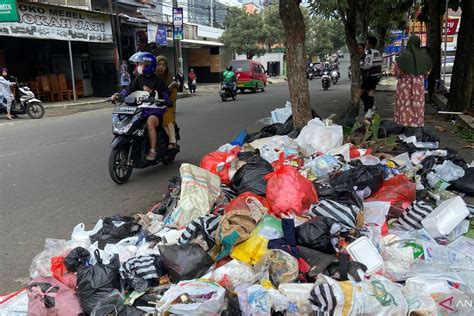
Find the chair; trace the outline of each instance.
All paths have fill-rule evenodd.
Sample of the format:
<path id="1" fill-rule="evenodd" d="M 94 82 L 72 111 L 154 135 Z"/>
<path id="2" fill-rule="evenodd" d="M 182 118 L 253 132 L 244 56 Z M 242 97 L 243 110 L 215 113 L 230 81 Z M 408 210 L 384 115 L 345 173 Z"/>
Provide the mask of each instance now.
<path id="1" fill-rule="evenodd" d="M 55 101 L 55 97 L 56 95 L 58 100 L 60 99 L 59 92 L 55 91 L 52 90 L 50 81 L 48 76 L 44 75 L 42 76 L 40 76 L 39 79 L 40 83 L 39 86 L 45 97 L 49 97 L 48 100 L 50 100 L 53 102 Z"/>
<path id="2" fill-rule="evenodd" d="M 60 90 L 60 94 L 67 97 L 69 101 L 70 100 L 71 100 L 73 96 L 73 90 L 68 88 L 68 87 L 65 75 L 63 74 L 59 74 L 58 77 Z"/>
<path id="3" fill-rule="evenodd" d="M 33 92 L 37 98 L 42 99 L 44 96 L 43 92 L 40 90 L 40 86 L 38 80 L 38 78 L 35 79 L 37 80 L 31 80 L 27 81 L 27 83 L 29 87 Z"/>
<path id="4" fill-rule="evenodd" d="M 83 97 L 84 95 L 84 90 L 83 81 L 81 80 L 75 80 L 75 86 L 76 94 L 77 98 Z M 72 85 L 71 81 L 68 81 L 67 84 L 68 84 L 68 88 L 72 90 Z"/>
<path id="5" fill-rule="evenodd" d="M 56 94 L 58 95 L 60 101 L 63 101 L 63 97 L 64 95 L 61 91 L 59 83 L 58 76 L 54 74 L 50 74 L 49 77 L 50 82 L 51 86 L 51 91 Z"/>

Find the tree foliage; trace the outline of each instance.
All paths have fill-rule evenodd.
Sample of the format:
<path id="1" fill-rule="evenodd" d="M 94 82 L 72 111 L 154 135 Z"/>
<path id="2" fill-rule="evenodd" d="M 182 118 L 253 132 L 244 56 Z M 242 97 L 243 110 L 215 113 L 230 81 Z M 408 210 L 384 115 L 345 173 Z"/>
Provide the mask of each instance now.
<path id="1" fill-rule="evenodd" d="M 279 11 L 278 6 L 270 6 L 262 12 L 263 26 L 263 34 L 264 42 L 266 46 L 269 52 L 274 44 L 284 43 L 284 34 L 283 27 L 281 19 L 279 15 Z"/>
<path id="2" fill-rule="evenodd" d="M 240 8 L 233 7 L 228 10 L 225 20 L 225 30 L 221 38 L 222 42 L 228 47 L 238 54 L 246 54 L 248 59 L 251 59 L 255 55 L 260 56 L 265 52 L 265 48 L 260 44 L 265 42 L 264 20 L 260 14 L 249 14 Z"/>
<path id="3" fill-rule="evenodd" d="M 307 34 L 306 41 L 306 49 L 309 54 L 313 55 L 317 55 L 321 57 L 345 46 L 344 33 L 344 29 L 342 23 L 339 21 L 334 19 L 328 20 L 316 15 L 311 15 L 308 19 L 306 34 Z"/>

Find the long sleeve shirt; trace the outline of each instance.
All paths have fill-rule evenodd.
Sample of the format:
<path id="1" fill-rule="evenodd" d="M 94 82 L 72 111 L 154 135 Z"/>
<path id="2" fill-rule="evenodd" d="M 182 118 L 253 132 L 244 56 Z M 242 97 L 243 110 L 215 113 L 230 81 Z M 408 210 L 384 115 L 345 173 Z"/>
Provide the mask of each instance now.
<path id="1" fill-rule="evenodd" d="M 10 87 L 14 85 L 14 83 L 7 80 L 2 76 L 0 76 L 0 96 L 9 100 L 11 100 L 13 99 L 13 95 L 11 91 Z"/>

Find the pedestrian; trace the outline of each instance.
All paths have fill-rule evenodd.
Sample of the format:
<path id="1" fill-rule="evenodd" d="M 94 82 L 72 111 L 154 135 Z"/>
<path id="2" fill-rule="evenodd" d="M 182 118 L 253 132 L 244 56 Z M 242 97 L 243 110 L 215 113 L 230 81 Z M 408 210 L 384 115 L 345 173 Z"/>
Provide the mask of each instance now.
<path id="1" fill-rule="evenodd" d="M 194 69 L 191 68 L 188 74 L 188 81 L 189 89 L 192 94 L 196 92 L 197 78 L 196 73 L 195 75 Z"/>
<path id="2" fill-rule="evenodd" d="M 8 71 L 7 68 L 2 68 L 1 72 L 0 81 L 0 103 L 2 103 L 6 105 L 7 113 L 7 119 L 12 120 L 12 117 L 10 112 L 11 110 L 11 106 L 14 99 L 14 97 L 11 91 L 11 86 L 15 85 L 15 82 L 11 82 L 7 79 L 8 75 Z"/>
<path id="3" fill-rule="evenodd" d="M 364 112 L 368 112 L 370 108 L 374 112 L 376 109 L 374 99 L 376 87 L 382 75 L 382 56 L 379 51 L 374 48 L 377 44 L 377 39 L 372 36 L 368 36 L 366 44 L 366 49 L 364 58 L 361 64 L 361 68 L 362 80 L 361 89 L 362 91 L 361 98 L 364 104 Z"/>
<path id="4" fill-rule="evenodd" d="M 167 108 L 167 109 L 163 116 L 163 126 L 169 138 L 169 149 L 177 148 L 177 142 L 175 126 L 176 124 L 176 104 L 178 88 L 176 82 L 171 74 L 169 70 L 168 62 L 166 57 L 162 55 L 156 56 L 157 65 L 156 74 L 163 80 L 170 90 L 170 99 L 172 103 L 172 106 Z"/>
<path id="5" fill-rule="evenodd" d="M 393 68 L 393 75 L 398 78 L 396 94 L 394 117 L 394 122 L 401 125 L 409 127 L 424 127 L 424 79 L 428 74 L 431 68 L 431 60 L 429 55 L 421 47 L 421 39 L 417 36 L 412 34 L 407 43 L 406 51 L 397 58 Z"/>
<path id="6" fill-rule="evenodd" d="M 120 68 L 120 85 L 122 89 L 126 89 L 131 82 L 131 78 L 130 75 L 128 71 L 128 66 L 126 61 L 122 61 L 122 64 Z"/>

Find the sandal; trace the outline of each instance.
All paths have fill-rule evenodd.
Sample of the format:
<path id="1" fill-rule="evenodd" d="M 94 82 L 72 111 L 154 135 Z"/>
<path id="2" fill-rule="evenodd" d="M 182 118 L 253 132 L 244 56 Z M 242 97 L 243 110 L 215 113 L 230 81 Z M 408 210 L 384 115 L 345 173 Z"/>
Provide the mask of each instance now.
<path id="1" fill-rule="evenodd" d="M 168 148 L 168 150 L 176 149 L 178 147 L 177 143 L 169 143 Z"/>
<path id="2" fill-rule="evenodd" d="M 150 150 L 147 155 L 146 158 L 146 160 L 152 161 L 156 160 L 157 155 L 156 151 L 152 150 Z"/>

